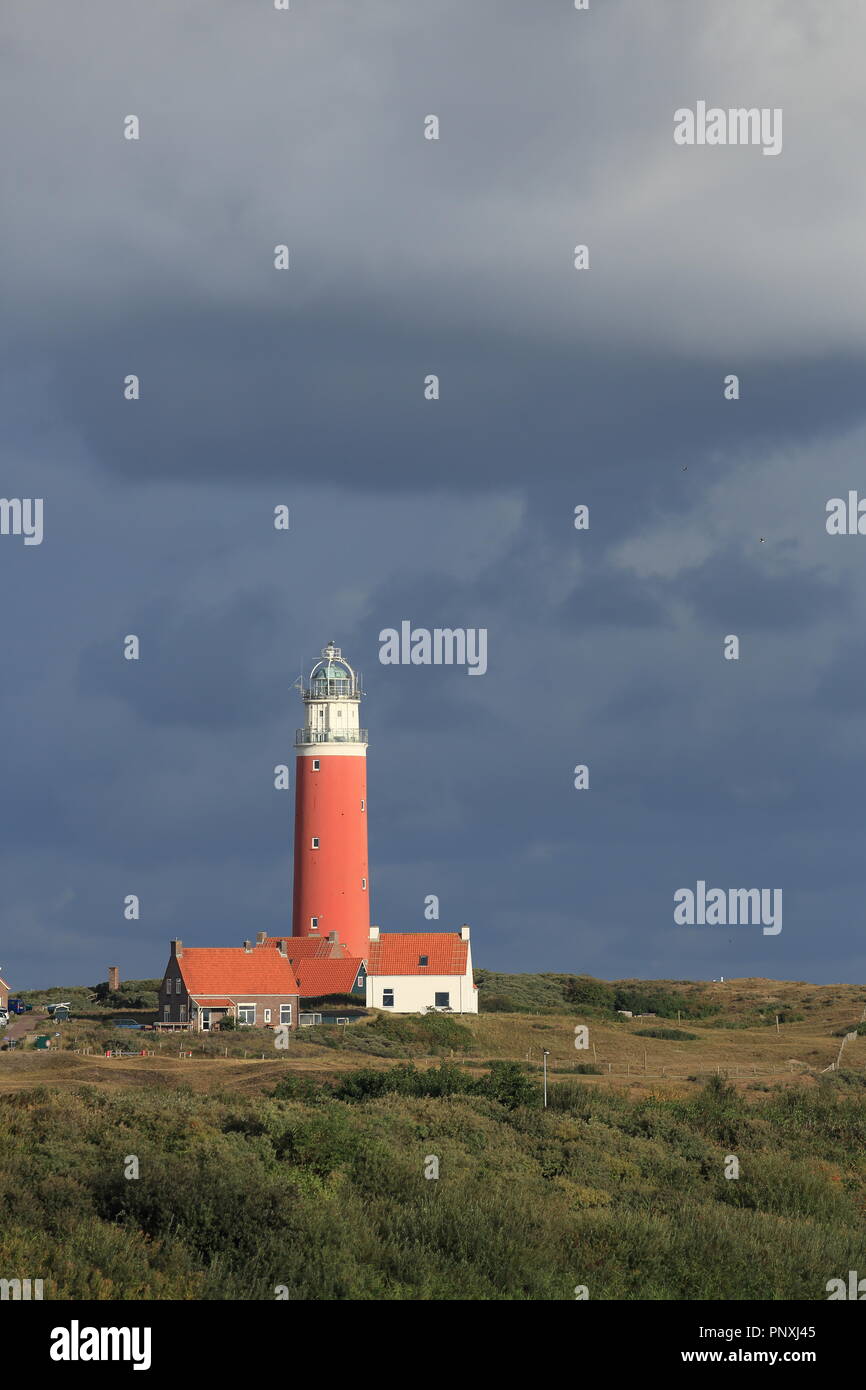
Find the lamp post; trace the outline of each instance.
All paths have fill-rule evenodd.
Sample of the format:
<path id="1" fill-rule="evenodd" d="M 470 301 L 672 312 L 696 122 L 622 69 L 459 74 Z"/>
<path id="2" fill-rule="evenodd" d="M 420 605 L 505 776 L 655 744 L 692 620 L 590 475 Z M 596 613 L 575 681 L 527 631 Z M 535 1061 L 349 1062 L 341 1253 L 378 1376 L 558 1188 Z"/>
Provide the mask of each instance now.
<path id="1" fill-rule="evenodd" d="M 547 1059 L 549 1055 L 549 1050 L 545 1049 L 543 1052 L 543 1074 L 544 1078 L 543 1083 L 543 1105 L 546 1109 L 548 1104 L 547 1081 Z"/>

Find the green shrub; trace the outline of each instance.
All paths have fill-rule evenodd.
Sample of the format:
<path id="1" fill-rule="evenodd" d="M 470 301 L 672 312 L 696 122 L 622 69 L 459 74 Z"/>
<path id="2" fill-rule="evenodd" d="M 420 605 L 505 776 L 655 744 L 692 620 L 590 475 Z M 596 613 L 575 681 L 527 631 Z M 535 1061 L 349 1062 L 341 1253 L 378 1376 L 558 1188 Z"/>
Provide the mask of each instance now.
<path id="1" fill-rule="evenodd" d="M 508 996 L 504 994 L 496 993 L 489 994 L 484 991 L 479 991 L 479 1012 L 518 1012 L 525 1011 Z"/>
<path id="2" fill-rule="evenodd" d="M 644 1037 L 668 1040 L 696 1040 L 700 1035 L 677 1029 L 668 1029 L 661 1027 L 634 1030 L 634 1035 Z"/>

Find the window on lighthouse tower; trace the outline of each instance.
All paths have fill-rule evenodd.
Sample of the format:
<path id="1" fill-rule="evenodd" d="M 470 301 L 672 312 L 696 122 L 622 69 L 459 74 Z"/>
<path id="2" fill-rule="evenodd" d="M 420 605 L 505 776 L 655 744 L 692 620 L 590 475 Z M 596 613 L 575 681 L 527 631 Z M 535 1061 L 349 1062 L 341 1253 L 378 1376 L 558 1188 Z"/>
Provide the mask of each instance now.
<path id="1" fill-rule="evenodd" d="M 319 837 L 312 837 L 311 844 L 312 849 L 319 849 L 320 845 Z"/>

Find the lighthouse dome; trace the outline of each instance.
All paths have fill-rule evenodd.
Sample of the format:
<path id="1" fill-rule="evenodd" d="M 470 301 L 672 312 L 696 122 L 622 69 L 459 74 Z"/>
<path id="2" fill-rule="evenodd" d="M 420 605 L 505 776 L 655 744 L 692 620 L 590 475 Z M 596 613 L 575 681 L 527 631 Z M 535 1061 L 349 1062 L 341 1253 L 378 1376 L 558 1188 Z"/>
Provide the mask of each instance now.
<path id="1" fill-rule="evenodd" d="M 320 661 L 314 668 L 311 676 L 311 680 L 335 680 L 350 679 L 352 674 L 350 669 L 343 661 Z"/>
<path id="2" fill-rule="evenodd" d="M 339 647 L 330 642 L 322 651 L 322 658 L 313 668 L 310 676 L 309 687 L 310 694 L 314 696 L 354 696 L 360 693 L 359 683 L 356 674 L 347 661 L 343 658 Z"/>

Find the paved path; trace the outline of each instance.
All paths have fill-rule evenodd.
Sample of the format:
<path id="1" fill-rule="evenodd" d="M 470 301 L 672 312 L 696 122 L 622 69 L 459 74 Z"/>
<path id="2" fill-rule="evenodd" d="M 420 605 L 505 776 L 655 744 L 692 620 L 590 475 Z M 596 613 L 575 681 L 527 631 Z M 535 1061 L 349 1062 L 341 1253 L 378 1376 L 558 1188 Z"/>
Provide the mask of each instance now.
<path id="1" fill-rule="evenodd" d="M 45 1011 L 34 1011 L 20 1015 L 9 1013 L 9 1025 L 0 1032 L 0 1041 L 12 1038 L 20 1040 L 32 1032 L 42 1031 L 40 1026 L 49 1018 Z"/>

